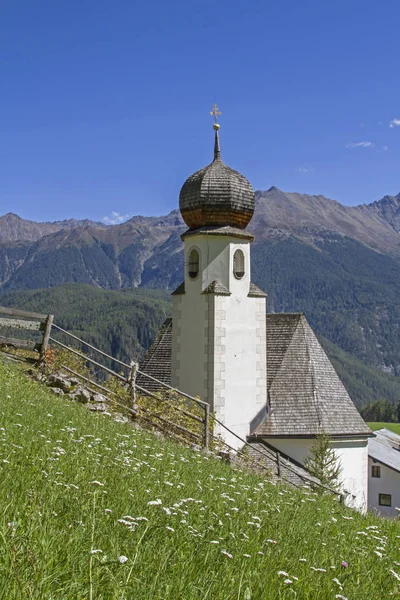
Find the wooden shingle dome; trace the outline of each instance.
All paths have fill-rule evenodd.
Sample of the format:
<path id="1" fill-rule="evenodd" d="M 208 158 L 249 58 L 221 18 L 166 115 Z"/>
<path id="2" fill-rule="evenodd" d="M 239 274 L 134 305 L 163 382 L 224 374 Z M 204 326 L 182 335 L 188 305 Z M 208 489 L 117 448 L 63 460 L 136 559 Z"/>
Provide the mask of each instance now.
<path id="1" fill-rule="evenodd" d="M 255 193 L 250 183 L 243 175 L 224 164 L 221 159 L 217 125 L 215 132 L 214 160 L 211 164 L 191 175 L 182 186 L 179 199 L 180 211 L 185 222 L 190 229 L 196 229 L 209 226 L 228 226 L 245 229 L 253 216 L 255 205 Z"/>

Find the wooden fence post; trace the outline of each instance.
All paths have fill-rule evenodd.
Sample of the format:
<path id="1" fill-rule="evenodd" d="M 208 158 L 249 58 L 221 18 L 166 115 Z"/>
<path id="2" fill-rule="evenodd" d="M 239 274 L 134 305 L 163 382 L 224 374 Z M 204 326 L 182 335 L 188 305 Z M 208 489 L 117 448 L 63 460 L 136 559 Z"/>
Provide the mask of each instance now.
<path id="1" fill-rule="evenodd" d="M 205 412 L 204 419 L 204 447 L 207 451 L 209 448 L 209 439 L 210 433 L 209 429 L 210 423 L 210 407 L 208 403 L 204 407 Z"/>
<path id="2" fill-rule="evenodd" d="M 41 347 L 39 363 L 44 366 L 46 355 L 46 351 L 48 346 L 49 340 L 51 334 L 51 330 L 53 322 L 54 316 L 50 314 L 49 314 L 45 322 L 45 328 Z"/>
<path id="3" fill-rule="evenodd" d="M 277 463 L 277 473 L 278 477 L 281 477 L 281 466 L 280 453 L 278 452 L 276 453 Z"/>
<path id="4" fill-rule="evenodd" d="M 130 393 L 131 394 L 132 408 L 135 412 L 137 410 L 136 395 L 136 381 L 138 366 L 136 362 L 132 361 L 130 364 L 130 372 L 128 378 Z"/>

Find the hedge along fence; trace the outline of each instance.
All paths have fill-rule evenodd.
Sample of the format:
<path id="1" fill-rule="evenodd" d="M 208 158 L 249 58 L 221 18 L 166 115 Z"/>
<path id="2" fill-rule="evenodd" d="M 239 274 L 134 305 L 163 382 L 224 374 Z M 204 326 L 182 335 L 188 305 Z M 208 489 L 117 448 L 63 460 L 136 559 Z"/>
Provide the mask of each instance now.
<path id="1" fill-rule="evenodd" d="M 4 335 L 0 335 L 0 345 L 4 347 L 35 352 L 39 352 L 39 359 L 42 364 L 44 362 L 54 317 L 50 314 L 47 315 L 0 306 L 0 332 Z M 23 332 L 23 338 L 15 337 L 14 331 Z"/>

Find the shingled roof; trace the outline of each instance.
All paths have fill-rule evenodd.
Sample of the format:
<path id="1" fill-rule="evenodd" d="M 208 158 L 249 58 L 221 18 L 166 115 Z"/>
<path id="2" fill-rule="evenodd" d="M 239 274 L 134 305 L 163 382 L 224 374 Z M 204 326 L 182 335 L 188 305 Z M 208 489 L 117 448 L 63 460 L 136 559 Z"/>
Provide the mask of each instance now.
<path id="1" fill-rule="evenodd" d="M 317 484 L 321 482 L 309 473 L 302 465 L 280 452 L 280 475 L 278 474 L 277 459 L 277 454 L 272 447 L 269 447 L 259 442 L 253 442 L 248 446 L 249 450 L 250 466 L 256 469 L 259 468 L 262 473 L 264 469 L 268 469 L 272 480 L 277 481 L 281 479 L 289 483 L 298 487 L 308 486 L 313 483 Z"/>
<path id="2" fill-rule="evenodd" d="M 314 436 L 323 432 L 333 436 L 354 436 L 371 434 L 370 430 L 359 414 L 332 365 L 303 314 L 267 314 L 267 376 L 268 402 L 266 418 L 255 431 L 256 435 L 266 437 Z"/>
<path id="3" fill-rule="evenodd" d="M 303 314 L 266 314 L 267 342 L 267 372 L 268 408 L 266 418 L 255 430 L 251 439 L 281 437 L 313 437 L 323 431 L 332 436 L 358 436 L 373 435 L 359 414 L 328 358 Z M 171 365 L 172 319 L 168 318 L 164 323 L 153 345 L 148 352 L 140 370 L 168 384 L 171 384 Z M 151 391 L 158 391 L 162 386 L 140 374 L 137 379 L 137 384 Z"/>
<path id="4" fill-rule="evenodd" d="M 145 376 L 145 373 L 171 386 L 171 358 L 172 336 L 172 318 L 167 318 L 163 324 L 153 344 L 149 350 L 140 366 L 141 373 L 138 374 L 136 381 L 137 385 L 142 387 L 152 392 L 157 392 L 161 390 L 163 386 L 159 383 Z"/>

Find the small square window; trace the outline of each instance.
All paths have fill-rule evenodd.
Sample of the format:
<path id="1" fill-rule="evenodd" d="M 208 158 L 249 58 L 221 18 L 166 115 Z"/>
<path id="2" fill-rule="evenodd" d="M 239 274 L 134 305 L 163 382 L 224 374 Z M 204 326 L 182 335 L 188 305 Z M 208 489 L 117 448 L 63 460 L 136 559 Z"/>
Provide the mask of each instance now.
<path id="1" fill-rule="evenodd" d="M 391 506 L 391 495 L 389 494 L 379 494 L 379 505 L 382 506 Z"/>
<path id="2" fill-rule="evenodd" d="M 381 467 L 379 466 L 373 465 L 372 468 L 372 477 L 375 478 L 380 478 L 381 476 Z"/>

